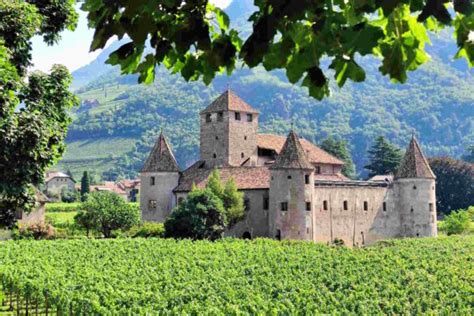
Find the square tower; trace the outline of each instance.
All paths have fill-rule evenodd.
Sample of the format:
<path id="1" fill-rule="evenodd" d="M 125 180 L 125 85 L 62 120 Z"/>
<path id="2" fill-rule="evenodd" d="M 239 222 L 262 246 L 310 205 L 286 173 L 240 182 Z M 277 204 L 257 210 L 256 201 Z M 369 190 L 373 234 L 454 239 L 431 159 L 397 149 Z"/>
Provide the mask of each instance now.
<path id="1" fill-rule="evenodd" d="M 239 166 L 244 163 L 247 165 L 255 165 L 257 157 L 258 112 L 230 90 L 227 90 L 222 94 L 200 113 L 200 159 L 206 162 L 206 167 Z"/>

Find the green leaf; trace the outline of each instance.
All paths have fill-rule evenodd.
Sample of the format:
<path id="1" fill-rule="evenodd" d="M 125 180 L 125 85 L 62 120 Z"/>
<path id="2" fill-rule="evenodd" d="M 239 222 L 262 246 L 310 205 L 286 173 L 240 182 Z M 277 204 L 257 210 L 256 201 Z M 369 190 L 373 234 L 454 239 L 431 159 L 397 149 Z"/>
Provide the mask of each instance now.
<path id="1" fill-rule="evenodd" d="M 335 77 L 336 81 L 339 87 L 343 86 L 348 78 L 355 82 L 361 82 L 365 80 L 365 72 L 353 59 L 335 58 L 329 68 L 336 70 Z"/>

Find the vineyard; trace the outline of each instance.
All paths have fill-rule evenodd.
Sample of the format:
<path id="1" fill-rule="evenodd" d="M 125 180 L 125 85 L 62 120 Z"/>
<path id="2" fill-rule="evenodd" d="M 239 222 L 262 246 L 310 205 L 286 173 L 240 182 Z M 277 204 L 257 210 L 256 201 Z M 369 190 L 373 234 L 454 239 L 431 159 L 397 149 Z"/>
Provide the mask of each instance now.
<path id="1" fill-rule="evenodd" d="M 12 241 L 0 243 L 0 278 L 4 295 L 1 310 L 18 309 L 24 314 L 143 314 L 299 314 L 340 313 L 377 314 L 383 313 L 396 314 L 449 314 L 472 315 L 474 311 L 474 236 L 386 241 L 372 248 L 352 249 L 299 242 L 225 240 L 213 243 L 202 241 L 177 241 L 170 239 L 63 240 L 51 241 Z"/>

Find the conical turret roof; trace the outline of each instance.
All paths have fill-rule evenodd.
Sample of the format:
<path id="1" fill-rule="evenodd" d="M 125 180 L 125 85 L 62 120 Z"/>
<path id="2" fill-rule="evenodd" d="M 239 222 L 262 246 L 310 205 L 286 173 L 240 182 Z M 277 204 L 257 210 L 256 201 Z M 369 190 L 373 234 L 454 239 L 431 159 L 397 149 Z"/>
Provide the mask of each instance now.
<path id="1" fill-rule="evenodd" d="M 216 99 L 205 109 L 200 114 L 208 113 L 229 111 L 233 111 L 251 113 L 258 113 L 258 111 L 256 110 L 239 97 L 232 91 L 229 89 L 223 93 Z"/>
<path id="2" fill-rule="evenodd" d="M 404 157 L 396 174 L 396 178 L 427 178 L 434 179 L 436 178 L 429 165 L 427 160 L 424 155 L 419 144 L 414 135 L 413 135 Z"/>
<path id="3" fill-rule="evenodd" d="M 274 164 L 269 168 L 274 169 L 314 169 L 313 165 L 309 161 L 296 133 L 292 130 L 291 130 L 282 149 L 276 159 Z"/>
<path id="4" fill-rule="evenodd" d="M 161 132 L 154 146 L 141 171 L 142 172 L 178 172 L 179 168 L 175 158 L 171 149 L 165 137 L 162 132 Z"/>

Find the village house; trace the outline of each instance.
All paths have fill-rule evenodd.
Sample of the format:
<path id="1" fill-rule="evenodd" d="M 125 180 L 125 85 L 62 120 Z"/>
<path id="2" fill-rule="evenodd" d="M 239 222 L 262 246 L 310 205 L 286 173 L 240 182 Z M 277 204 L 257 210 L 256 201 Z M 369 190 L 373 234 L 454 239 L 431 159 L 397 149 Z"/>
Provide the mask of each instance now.
<path id="1" fill-rule="evenodd" d="M 46 173 L 45 178 L 45 186 L 44 191 L 49 197 L 53 197 L 57 198 L 61 196 L 61 193 L 65 190 L 74 191 L 75 187 L 75 180 L 70 176 L 62 172 L 55 171 L 51 171 Z"/>
<path id="2" fill-rule="evenodd" d="M 246 213 L 244 219 L 229 230 L 225 235 L 245 238 L 266 237 L 281 239 L 311 240 L 317 242 L 333 242 L 341 239 L 346 245 L 359 246 L 370 244 L 378 240 L 390 238 L 437 236 L 435 185 L 435 177 L 415 137 L 411 139 L 399 170 L 394 177 L 381 175 L 366 181 L 355 181 L 347 178 L 341 173 L 343 162 L 310 142 L 301 138 L 292 129 L 286 136 L 258 133 L 258 112 L 228 89 L 200 113 L 200 159 L 184 171 L 180 169 L 165 136 L 161 132 L 141 172 L 141 186 L 140 203 L 143 220 L 163 222 L 175 206 L 186 198 L 194 183 L 199 188 L 204 187 L 213 168 L 219 169 L 223 182 L 232 177 L 245 196 Z"/>

